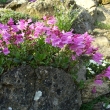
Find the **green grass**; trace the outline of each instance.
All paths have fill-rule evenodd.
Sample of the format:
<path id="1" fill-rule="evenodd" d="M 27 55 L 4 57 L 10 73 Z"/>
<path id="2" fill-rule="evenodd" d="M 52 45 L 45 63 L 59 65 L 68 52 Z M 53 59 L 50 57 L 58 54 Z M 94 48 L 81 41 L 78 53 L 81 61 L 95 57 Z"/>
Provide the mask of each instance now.
<path id="1" fill-rule="evenodd" d="M 67 7 L 66 7 L 62 5 L 61 6 L 57 8 L 56 6 L 55 9 L 55 16 L 57 19 L 57 24 L 56 24 L 59 28 L 60 30 L 69 31 L 70 31 L 73 23 L 77 17 L 78 13 L 78 12 L 79 11 L 74 9 L 73 11 L 73 9 L 74 5 L 70 5 L 72 6 L 67 10 Z"/>
<path id="2" fill-rule="evenodd" d="M 109 30 L 110 28 L 110 24 L 107 24 L 96 21 L 95 23 L 95 27 L 102 29 L 106 29 Z"/>
<path id="3" fill-rule="evenodd" d="M 98 103 L 98 102 L 102 102 L 106 104 L 104 105 L 107 106 L 110 102 L 110 98 L 105 96 L 101 96 L 87 103 L 82 104 L 81 108 L 79 109 L 82 110 L 94 110 L 94 105 Z"/>

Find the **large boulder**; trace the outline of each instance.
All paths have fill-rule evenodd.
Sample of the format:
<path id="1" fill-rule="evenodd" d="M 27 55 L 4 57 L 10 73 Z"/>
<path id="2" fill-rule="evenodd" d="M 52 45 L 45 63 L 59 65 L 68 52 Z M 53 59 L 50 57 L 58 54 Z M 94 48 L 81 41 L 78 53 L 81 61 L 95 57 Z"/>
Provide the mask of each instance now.
<path id="1" fill-rule="evenodd" d="M 76 86 L 71 76 L 62 70 L 56 68 L 50 67 L 39 67 L 35 69 L 34 69 L 29 66 L 21 66 L 17 68 L 15 68 L 1 75 L 0 80 L 0 110 L 44 110 L 79 110 L 81 100 L 79 96 L 80 94 L 78 91 Z"/>
<path id="2" fill-rule="evenodd" d="M 99 48 L 99 52 L 102 54 L 103 54 L 104 57 L 108 59 L 110 59 L 110 31 L 109 30 L 101 29 L 96 28 L 95 30 L 94 28 L 94 40 L 93 44 L 94 46 Z"/>

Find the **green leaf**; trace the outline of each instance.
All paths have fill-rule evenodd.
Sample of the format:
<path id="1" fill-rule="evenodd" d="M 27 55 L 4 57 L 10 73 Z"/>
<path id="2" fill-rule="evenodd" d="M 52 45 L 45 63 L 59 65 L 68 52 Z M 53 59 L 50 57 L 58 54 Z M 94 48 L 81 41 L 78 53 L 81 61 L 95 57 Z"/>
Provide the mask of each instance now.
<path id="1" fill-rule="evenodd" d="M 3 67 L 0 67 L 0 75 L 3 73 L 4 69 Z"/>
<path id="2" fill-rule="evenodd" d="M 15 63 L 20 63 L 21 62 L 20 59 L 14 58 L 13 61 Z"/>

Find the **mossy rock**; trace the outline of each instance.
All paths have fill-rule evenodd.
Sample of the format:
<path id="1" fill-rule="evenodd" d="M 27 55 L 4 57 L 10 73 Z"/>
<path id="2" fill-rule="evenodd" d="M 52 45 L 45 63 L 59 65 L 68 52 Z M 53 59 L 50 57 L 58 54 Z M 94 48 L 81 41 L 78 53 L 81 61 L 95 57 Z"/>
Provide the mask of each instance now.
<path id="1" fill-rule="evenodd" d="M 0 23 L 7 23 L 7 21 L 11 18 L 13 18 L 16 23 L 19 19 L 26 19 L 30 18 L 29 15 L 20 13 L 12 10 L 11 9 L 7 9 L 1 8 L 0 11 Z"/>

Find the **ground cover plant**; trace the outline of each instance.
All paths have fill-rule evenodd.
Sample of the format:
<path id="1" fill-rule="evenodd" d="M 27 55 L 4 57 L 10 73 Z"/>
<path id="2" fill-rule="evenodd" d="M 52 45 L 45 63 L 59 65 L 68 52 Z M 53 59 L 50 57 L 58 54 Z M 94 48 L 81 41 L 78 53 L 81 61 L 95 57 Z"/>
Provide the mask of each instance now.
<path id="1" fill-rule="evenodd" d="M 15 19 L 14 20 L 14 22 L 16 22 L 21 19 L 29 19 L 31 17 L 29 15 L 20 13 L 18 12 L 16 12 L 10 9 L 0 9 L 0 23 L 6 24 L 9 20 L 11 18 Z"/>
<path id="2" fill-rule="evenodd" d="M 107 24 L 96 21 L 95 23 L 95 27 L 102 29 L 106 29 L 109 30 L 110 28 L 110 24 Z"/>

